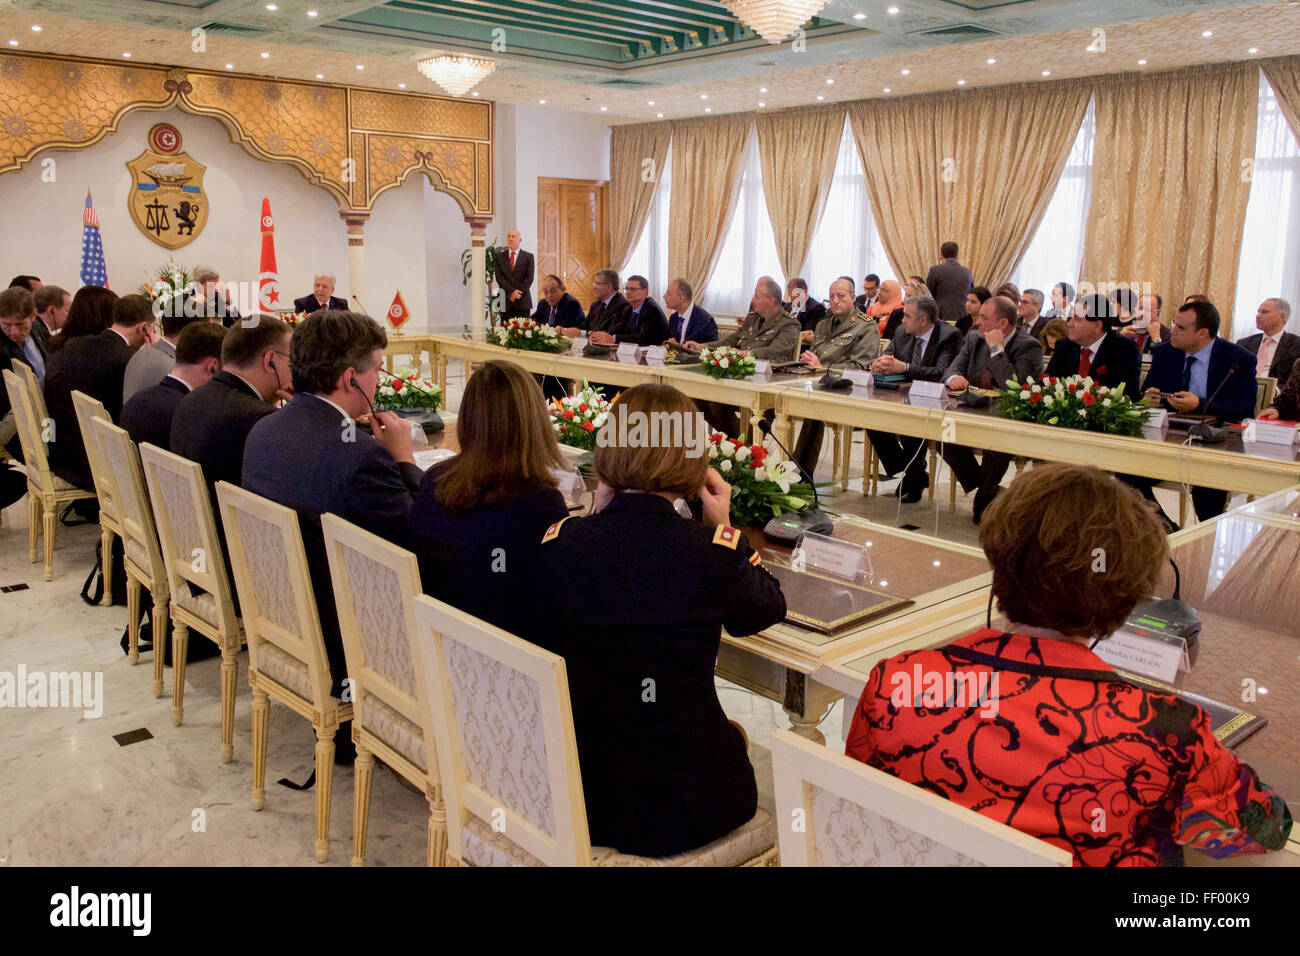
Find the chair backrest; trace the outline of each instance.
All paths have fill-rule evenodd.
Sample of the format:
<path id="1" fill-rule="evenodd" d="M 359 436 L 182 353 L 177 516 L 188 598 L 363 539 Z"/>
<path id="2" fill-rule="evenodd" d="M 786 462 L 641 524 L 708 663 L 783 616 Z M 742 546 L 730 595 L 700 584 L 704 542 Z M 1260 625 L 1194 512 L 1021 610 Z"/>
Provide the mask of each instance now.
<path id="1" fill-rule="evenodd" d="M 88 449 L 96 444 L 108 468 L 118 510 L 116 517 L 124 548 L 126 558 L 155 582 L 166 582 L 168 575 L 161 551 L 153 512 L 143 476 L 139 455 L 135 444 L 125 430 L 115 425 L 107 418 L 92 417 L 82 431 Z"/>
<path id="2" fill-rule="evenodd" d="M 111 418 L 100 401 L 78 390 L 73 390 L 71 394 L 76 415 L 86 450 L 102 514 L 115 521 L 118 515 L 117 495 L 114 485 L 112 467 L 100 448 L 97 430 L 92 428 L 92 422 L 97 419 L 111 422 Z"/>
<path id="3" fill-rule="evenodd" d="M 421 729 L 426 760 L 433 756 L 432 709 L 414 669 L 411 648 L 416 632 L 413 601 L 422 590 L 415 555 L 333 514 L 326 513 L 321 520 L 349 678 L 351 682 L 354 719 L 363 727 L 385 736 L 378 722 L 385 720 L 382 714 L 370 714 L 372 700 L 391 709 Z M 423 767 L 428 775 L 437 778 L 436 759 Z"/>
<path id="4" fill-rule="evenodd" d="M 433 705 L 433 731 L 447 815 L 449 854 L 463 861 L 464 829 L 474 818 L 543 864 L 554 866 L 591 865 L 592 859 L 564 659 L 435 599 L 422 594 L 415 599 L 416 637 L 413 648 L 416 670 Z"/>
<path id="5" fill-rule="evenodd" d="M 238 629 L 225 562 L 201 468 L 199 464 L 144 442 L 139 447 L 171 593 L 178 606 L 186 606 L 185 595 L 200 591 L 211 594 L 216 627 L 224 634 L 234 634 Z"/>
<path id="6" fill-rule="evenodd" d="M 52 475 L 50 471 L 46 438 L 57 439 L 57 435 L 45 431 L 47 419 L 39 420 L 35 417 L 29 392 L 21 377 L 6 368 L 3 372 L 6 390 L 9 397 L 25 462 L 25 469 L 29 479 L 45 494 L 53 494 L 55 489 Z"/>
<path id="7" fill-rule="evenodd" d="M 1071 866 L 1074 855 L 858 761 L 780 729 L 772 735 L 772 754 L 781 866 Z"/>
<path id="8" fill-rule="evenodd" d="M 240 601 L 240 611 L 248 642 L 251 668 L 279 680 L 285 669 L 274 666 L 284 654 L 305 667 L 305 696 L 315 707 L 323 707 L 330 697 L 332 682 L 297 513 L 283 506 L 224 481 L 215 484 L 230 556 L 231 568 Z"/>
<path id="9" fill-rule="evenodd" d="M 1257 381 L 1257 391 L 1255 412 L 1256 418 L 1263 409 L 1271 407 L 1276 396 L 1278 385 L 1278 378 L 1269 376 L 1258 376 Z"/>
<path id="10" fill-rule="evenodd" d="M 25 384 L 32 399 L 31 407 L 38 422 L 50 418 L 40 381 L 35 372 L 28 364 L 14 357 L 10 362 Z"/>

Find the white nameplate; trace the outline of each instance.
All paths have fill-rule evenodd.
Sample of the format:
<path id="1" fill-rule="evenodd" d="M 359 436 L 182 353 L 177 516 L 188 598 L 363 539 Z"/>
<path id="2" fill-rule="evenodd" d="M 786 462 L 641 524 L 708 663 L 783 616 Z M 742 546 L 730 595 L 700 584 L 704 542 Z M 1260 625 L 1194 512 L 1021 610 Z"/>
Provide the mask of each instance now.
<path id="1" fill-rule="evenodd" d="M 551 468 L 551 474 L 558 480 L 558 489 L 565 499 L 567 506 L 573 507 L 580 503 L 582 498 L 586 491 L 586 486 L 580 472 L 558 468 Z"/>
<path id="2" fill-rule="evenodd" d="M 1280 423 L 1273 420 L 1262 420 L 1247 419 L 1244 423 L 1243 442 L 1259 442 L 1287 446 L 1295 444 L 1300 435 L 1300 428 L 1293 424 Z"/>
<path id="3" fill-rule="evenodd" d="M 663 346 L 654 346 L 645 348 L 644 353 L 645 363 L 649 366 L 661 368 L 665 367 L 666 362 L 667 348 Z"/>
<path id="4" fill-rule="evenodd" d="M 1167 428 L 1168 422 L 1168 411 L 1163 408 L 1148 408 L 1145 412 L 1146 416 L 1145 427 L 1158 428 Z"/>
<path id="5" fill-rule="evenodd" d="M 748 378 L 755 380 L 769 380 L 772 376 L 771 364 L 769 360 L 759 360 L 755 359 L 755 370 Z"/>
<path id="6" fill-rule="evenodd" d="M 588 343 L 587 337 L 584 336 L 573 339 L 572 346 L 570 352 L 571 355 L 582 356 L 583 351 Z"/>
<path id="7" fill-rule="evenodd" d="M 1093 652 L 1112 666 L 1167 682 L 1172 682 L 1180 671 L 1190 670 L 1185 643 L 1180 640 L 1169 642 L 1139 635 L 1131 631 L 1121 629 L 1096 645 Z"/>
<path id="8" fill-rule="evenodd" d="M 439 462 L 455 456 L 456 453 L 444 448 L 445 449 L 423 449 L 413 452 L 413 458 L 416 465 L 423 470 L 427 470 Z"/>
<path id="9" fill-rule="evenodd" d="M 868 388 L 872 387 L 873 383 L 872 373 L 867 370 L 847 369 L 842 372 L 842 377 L 852 382 L 855 387 L 864 387 Z"/>
<path id="10" fill-rule="evenodd" d="M 914 399 L 938 400 L 942 399 L 945 387 L 942 381 L 934 381 L 913 380 L 909 389 L 909 395 Z"/>
<path id="11" fill-rule="evenodd" d="M 863 549 L 859 544 L 805 531 L 800 537 L 792 556 L 795 570 L 814 568 L 853 581 L 863 573 Z"/>
<path id="12" fill-rule="evenodd" d="M 629 364 L 640 364 L 641 350 L 637 344 L 633 343 L 622 343 L 618 345 L 617 355 L 617 359 L 620 363 Z"/>

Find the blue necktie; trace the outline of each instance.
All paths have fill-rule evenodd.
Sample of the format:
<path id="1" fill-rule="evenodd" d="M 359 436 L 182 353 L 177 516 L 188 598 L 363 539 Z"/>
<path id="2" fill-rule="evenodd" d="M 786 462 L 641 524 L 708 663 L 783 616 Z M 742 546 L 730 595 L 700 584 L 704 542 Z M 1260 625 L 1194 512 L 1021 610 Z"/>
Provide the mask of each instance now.
<path id="1" fill-rule="evenodd" d="M 45 367 L 43 359 L 40 353 L 40 350 L 30 335 L 24 341 L 23 351 L 42 386 L 44 385 Z"/>
<path id="2" fill-rule="evenodd" d="M 1195 362 L 1195 356 L 1189 354 L 1186 358 L 1183 372 L 1181 388 L 1182 391 L 1189 391 L 1193 363 Z"/>

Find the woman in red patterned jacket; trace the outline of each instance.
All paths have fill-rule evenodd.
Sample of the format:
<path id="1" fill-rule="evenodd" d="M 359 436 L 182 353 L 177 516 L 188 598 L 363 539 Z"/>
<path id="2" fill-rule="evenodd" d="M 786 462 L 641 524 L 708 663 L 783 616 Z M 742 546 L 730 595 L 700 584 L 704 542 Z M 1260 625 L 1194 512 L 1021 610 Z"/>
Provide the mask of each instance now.
<path id="1" fill-rule="evenodd" d="M 993 568 L 993 592 L 1010 624 L 1008 632 L 981 629 L 939 649 L 910 652 L 879 663 L 872 672 L 853 719 L 846 754 L 1073 853 L 1078 866 L 1147 866 L 1180 864 L 1184 845 L 1215 857 L 1280 849 L 1293 823 L 1286 803 L 1212 735 L 1209 716 L 1200 708 L 1173 695 L 1145 690 L 1123 681 L 1089 646 L 1120 627 L 1137 604 L 1149 599 L 1168 556 L 1167 541 L 1154 515 L 1131 490 L 1097 468 L 1050 464 L 1029 470 L 991 504 L 979 529 L 981 542 Z"/>

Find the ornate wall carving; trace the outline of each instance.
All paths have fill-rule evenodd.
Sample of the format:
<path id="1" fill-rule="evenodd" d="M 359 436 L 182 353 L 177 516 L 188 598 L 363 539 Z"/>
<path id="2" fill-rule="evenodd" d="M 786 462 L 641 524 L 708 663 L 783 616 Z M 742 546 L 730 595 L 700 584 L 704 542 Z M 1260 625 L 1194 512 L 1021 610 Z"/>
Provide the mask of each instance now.
<path id="1" fill-rule="evenodd" d="M 402 93 L 390 93 L 326 84 L 72 58 L 0 52 L 0 80 L 7 89 L 0 117 L 0 174 L 21 169 L 45 150 L 89 148 L 116 129 L 123 116 L 134 109 L 159 109 L 174 105 L 190 113 L 215 117 L 229 129 L 233 140 L 259 159 L 292 165 L 312 183 L 330 191 L 343 209 L 370 210 L 381 192 L 401 184 L 413 171 L 428 175 L 434 187 L 451 195 L 467 217 L 493 216 L 493 103 Z"/>

